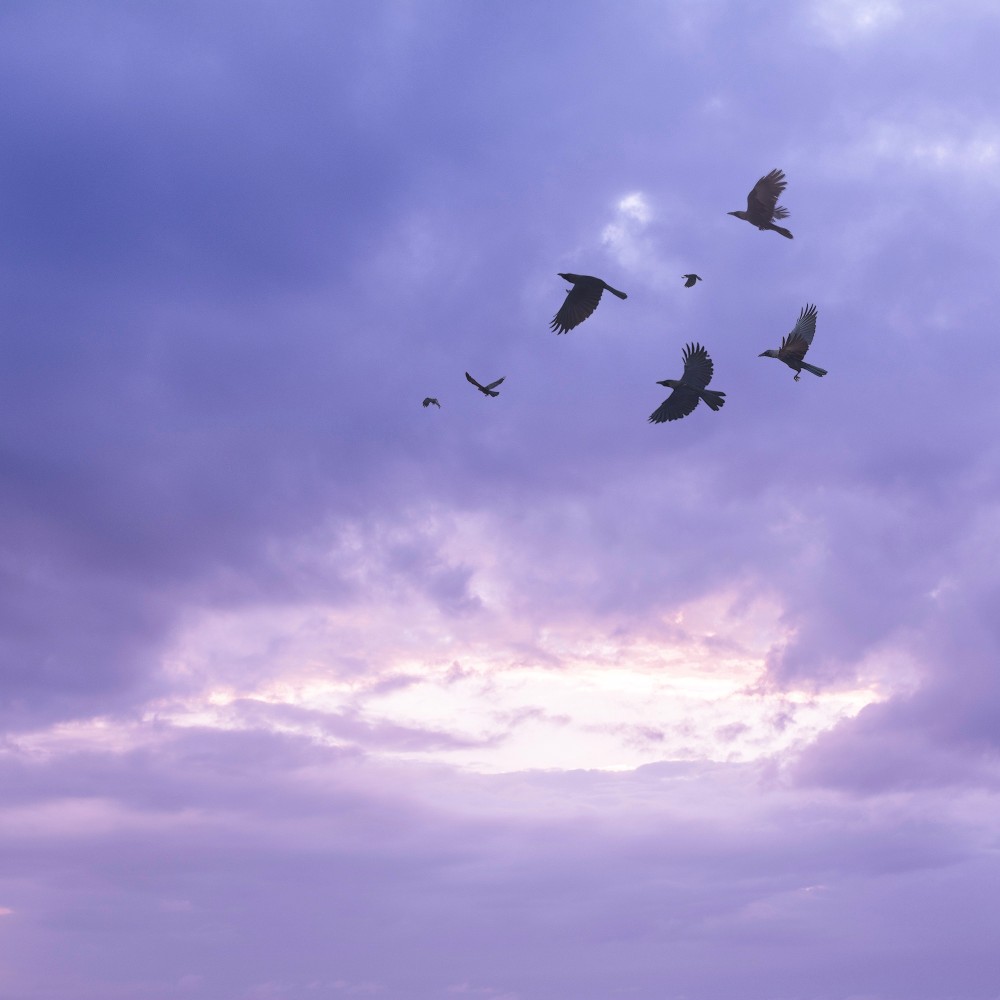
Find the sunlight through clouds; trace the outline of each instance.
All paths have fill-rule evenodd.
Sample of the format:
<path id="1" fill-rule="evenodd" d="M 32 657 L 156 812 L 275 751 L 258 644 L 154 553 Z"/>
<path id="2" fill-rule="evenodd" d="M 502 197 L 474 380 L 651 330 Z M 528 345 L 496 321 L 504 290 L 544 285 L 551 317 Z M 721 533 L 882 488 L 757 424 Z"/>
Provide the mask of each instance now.
<path id="1" fill-rule="evenodd" d="M 874 681 L 855 688 L 814 693 L 769 691 L 761 686 L 767 654 L 786 641 L 777 607 L 721 593 L 686 605 L 664 618 L 665 639 L 608 635 L 570 624 L 538 630 L 528 646 L 511 646 L 494 638 L 512 632 L 502 618 L 491 622 L 484 637 L 440 634 L 434 643 L 429 620 L 395 618 L 395 628 L 370 609 L 361 633 L 347 623 L 350 616 L 332 612 L 322 620 L 286 610 L 268 615 L 274 634 L 261 631 L 261 612 L 212 620 L 187 635 L 170 658 L 175 664 L 210 653 L 215 664 L 231 655 L 247 661 L 247 636 L 278 655 L 261 654 L 258 670 L 243 679 L 155 706 L 149 717 L 176 725 L 237 729 L 258 725 L 397 757 L 445 762 L 483 772 L 539 768 L 623 769 L 665 759 L 747 761 L 780 753 L 801 744 L 886 694 Z M 369 663 L 369 673 L 360 678 L 323 659 L 332 648 Z M 395 630 L 421 636 L 422 657 L 392 638 Z M 279 633 L 297 637 L 289 644 Z"/>

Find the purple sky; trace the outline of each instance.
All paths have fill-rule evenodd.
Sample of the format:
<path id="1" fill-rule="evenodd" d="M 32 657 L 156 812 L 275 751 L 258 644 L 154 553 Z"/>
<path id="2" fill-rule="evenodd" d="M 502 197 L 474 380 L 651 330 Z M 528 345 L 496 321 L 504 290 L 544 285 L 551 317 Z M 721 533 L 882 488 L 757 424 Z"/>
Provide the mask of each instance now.
<path id="1" fill-rule="evenodd" d="M 0 587 L 0 999 L 10 1000 L 994 1000 L 1000 997 L 1000 336 L 995 319 L 1000 240 L 1000 15 L 994 2 L 664 0 L 122 3 L 22 1 L 0 6 L 0 289 Z M 727 407 L 661 426 L 647 424 L 692 339 L 707 345 Z M 731 218 L 758 176 L 784 168 L 793 242 Z M 547 329 L 567 288 L 558 271 L 597 274 L 624 291 L 565 337 Z M 778 344 L 808 301 L 820 311 L 810 360 L 831 372 L 821 380 L 757 355 Z M 496 400 L 466 384 L 466 369 L 483 382 L 507 376 Z"/>

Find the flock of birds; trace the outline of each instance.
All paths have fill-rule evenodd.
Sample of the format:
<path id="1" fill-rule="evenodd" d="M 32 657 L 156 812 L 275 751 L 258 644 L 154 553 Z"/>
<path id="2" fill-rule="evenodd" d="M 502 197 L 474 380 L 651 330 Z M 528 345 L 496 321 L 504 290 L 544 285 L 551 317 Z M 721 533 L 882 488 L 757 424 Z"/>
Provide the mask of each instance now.
<path id="1" fill-rule="evenodd" d="M 656 383 L 672 390 L 670 395 L 648 418 L 653 424 L 681 419 L 691 413 L 700 401 L 716 412 L 725 404 L 725 392 L 707 389 L 714 372 L 713 363 L 705 347 L 698 343 L 690 343 L 682 350 L 683 372 L 679 379 L 665 379 Z M 596 276 L 560 273 L 560 277 L 571 285 L 563 304 L 551 322 L 550 329 L 559 334 L 567 333 L 592 315 L 606 290 L 624 301 L 628 296 Z M 787 186 L 783 171 L 775 169 L 758 180 L 748 195 L 746 209 L 727 213 L 755 225 L 760 231 L 772 230 L 789 239 L 794 237 L 789 230 L 775 224 L 774 220 L 788 218 L 789 211 L 776 203 Z M 806 362 L 804 358 L 813 341 L 817 319 L 816 305 L 808 304 L 802 308 L 793 329 L 784 337 L 779 348 L 763 351 L 759 356 L 777 358 L 795 372 L 794 380 L 798 381 L 803 370 L 818 376 L 827 375 L 826 370 Z M 465 378 L 485 396 L 496 397 L 505 376 L 484 385 L 466 371 Z M 702 277 L 691 272 L 682 276 L 685 287 L 693 287 Z M 426 396 L 421 405 L 441 407 L 438 399 Z"/>

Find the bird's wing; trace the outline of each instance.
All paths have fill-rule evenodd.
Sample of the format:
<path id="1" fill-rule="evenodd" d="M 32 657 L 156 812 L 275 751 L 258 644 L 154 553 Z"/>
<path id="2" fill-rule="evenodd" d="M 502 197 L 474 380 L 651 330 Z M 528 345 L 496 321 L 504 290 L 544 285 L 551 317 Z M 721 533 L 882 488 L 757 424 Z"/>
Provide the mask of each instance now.
<path id="1" fill-rule="evenodd" d="M 465 376 L 468 381 L 482 391 L 485 388 L 479 383 L 467 372 L 465 372 Z"/>
<path id="2" fill-rule="evenodd" d="M 815 333 L 817 317 L 817 306 L 810 304 L 801 309 L 799 317 L 793 329 L 782 341 L 781 351 L 792 354 L 800 358 L 804 356 L 812 342 Z"/>
<path id="3" fill-rule="evenodd" d="M 773 216 L 778 198 L 787 186 L 783 172 L 779 169 L 775 169 L 759 179 L 749 194 L 747 204 L 747 212 L 751 214 L 761 211 L 767 212 L 769 219 Z"/>
<path id="4" fill-rule="evenodd" d="M 569 291 L 563 304 L 550 324 L 550 329 L 558 333 L 564 333 L 576 327 L 593 313 L 600 301 L 603 290 L 603 283 L 591 277 L 579 278 Z"/>
<path id="5" fill-rule="evenodd" d="M 696 342 L 686 346 L 683 353 L 684 369 L 682 380 L 689 385 L 695 388 L 702 389 L 708 385 L 712 378 L 714 370 L 712 362 L 705 348 Z"/>
<path id="6" fill-rule="evenodd" d="M 660 423 L 683 418 L 692 412 L 699 402 L 699 395 L 692 390 L 682 386 L 674 389 L 664 402 L 649 416 L 649 422 Z"/>
<path id="7" fill-rule="evenodd" d="M 488 391 L 494 389 L 498 386 L 505 380 L 505 376 L 489 384 L 485 387 Z"/>

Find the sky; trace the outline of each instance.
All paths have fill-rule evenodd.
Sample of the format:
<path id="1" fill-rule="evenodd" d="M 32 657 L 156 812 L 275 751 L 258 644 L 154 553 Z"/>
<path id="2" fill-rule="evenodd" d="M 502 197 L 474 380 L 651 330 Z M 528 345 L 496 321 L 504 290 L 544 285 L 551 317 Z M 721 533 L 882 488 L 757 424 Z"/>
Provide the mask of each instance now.
<path id="1" fill-rule="evenodd" d="M 1000 996 L 1000 407 L 996 277 L 1000 263 L 1000 11 L 986 0 L 649 0 L 607 1 L 371 0 L 365 3 L 13 0 L 0 6 L 0 726 L 0 1000 L 997 1000 Z M 707 346 L 727 405 L 663 425 L 648 423 L 692 340 Z M 623 292 L 564 337 L 548 329 L 567 289 L 558 272 L 598 275 Z M 791 242 L 729 216 L 772 168 L 785 170 Z M 819 308 L 810 360 L 830 373 L 800 378 L 769 357 L 808 302 Z M 488 399 L 466 382 L 464 372 L 503 385 Z"/>

